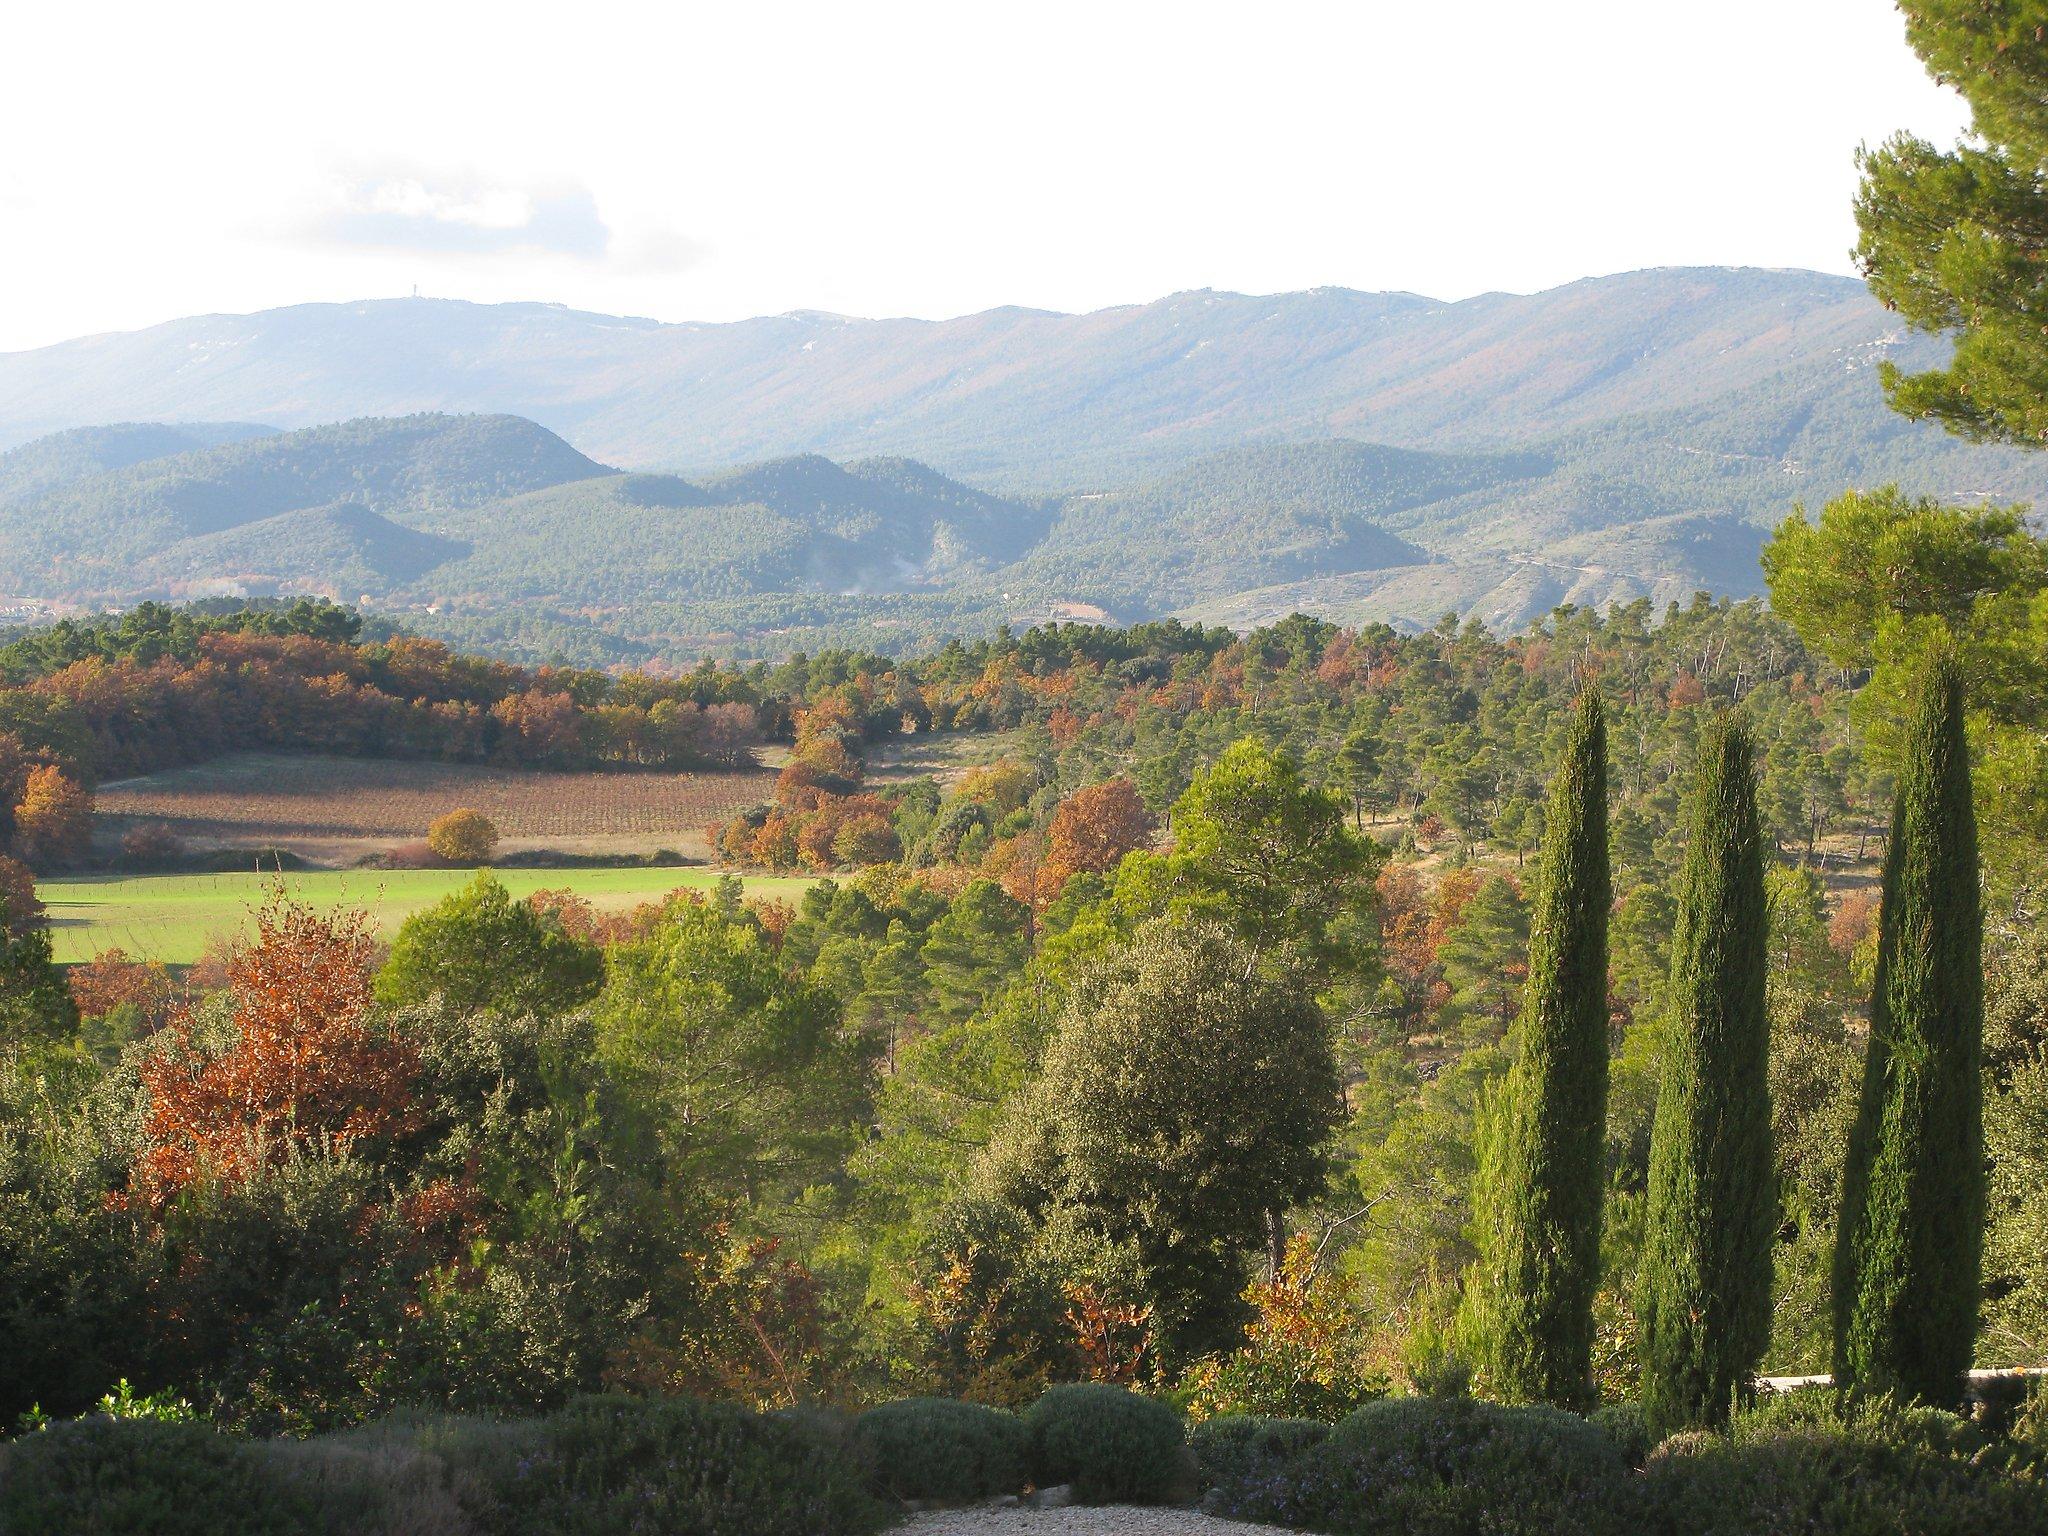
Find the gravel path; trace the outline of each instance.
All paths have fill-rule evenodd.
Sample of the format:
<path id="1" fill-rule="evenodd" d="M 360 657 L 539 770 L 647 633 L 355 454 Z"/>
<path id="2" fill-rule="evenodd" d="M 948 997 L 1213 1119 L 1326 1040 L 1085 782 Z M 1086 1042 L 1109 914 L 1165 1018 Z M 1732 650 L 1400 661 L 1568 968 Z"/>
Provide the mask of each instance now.
<path id="1" fill-rule="evenodd" d="M 1282 1536 L 1299 1536 L 1278 1528 L 1220 1519 L 1190 1510 L 1131 1506 L 1073 1506 L 1056 1509 L 979 1506 L 961 1509 L 923 1512 L 912 1516 L 891 1531 L 922 1536 L 1255 1536 L 1261 1532 Z"/>

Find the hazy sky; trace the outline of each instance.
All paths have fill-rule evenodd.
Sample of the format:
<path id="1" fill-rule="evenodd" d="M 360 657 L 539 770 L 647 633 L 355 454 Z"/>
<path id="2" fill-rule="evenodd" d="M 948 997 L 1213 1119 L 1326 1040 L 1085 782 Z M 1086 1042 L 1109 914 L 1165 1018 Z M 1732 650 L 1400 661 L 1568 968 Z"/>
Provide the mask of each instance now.
<path id="1" fill-rule="evenodd" d="M 1736 263 L 1849 270 L 1854 147 L 1906 127 L 1946 143 L 1965 121 L 1957 100 L 1926 80 L 1885 0 L 1737 0 L 1680 8 L 1632 0 L 1350 0 L 1347 4 L 895 3 L 548 4 L 157 4 L 19 6 L 9 16 L 0 70 L 0 351 L 203 312 L 420 292 L 480 300 L 537 299 L 666 319 L 726 319 L 798 308 L 940 317 L 1007 303 L 1073 310 L 1148 299 L 1179 289 L 1403 288 L 1451 298 L 1651 265 Z"/>

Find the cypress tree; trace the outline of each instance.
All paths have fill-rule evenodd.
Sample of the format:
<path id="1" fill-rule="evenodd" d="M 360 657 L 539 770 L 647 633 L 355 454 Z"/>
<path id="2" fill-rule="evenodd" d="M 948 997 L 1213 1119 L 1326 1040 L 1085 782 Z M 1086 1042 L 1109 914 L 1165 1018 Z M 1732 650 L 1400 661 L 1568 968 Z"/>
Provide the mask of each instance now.
<path id="1" fill-rule="evenodd" d="M 1692 801 L 1673 946 L 1672 1003 L 1650 1151 L 1646 1241 L 1638 1303 L 1643 1407 L 1657 1433 L 1720 1423 L 1748 1386 L 1768 1344 L 1777 1206 L 1769 1086 L 1769 1028 L 1766 1001 L 1767 937 L 1763 855 L 1753 747 L 1745 731 L 1722 720 L 1705 737 Z"/>
<path id="2" fill-rule="evenodd" d="M 1982 910 L 1961 674 L 1952 657 L 1943 656 L 1930 668 L 1902 747 L 1883 881 L 1870 1034 L 1859 1111 L 1849 1145 L 1834 1268 L 1835 1370 L 1837 1385 L 1857 1390 L 1894 1391 L 1946 1407 L 1958 1403 L 1976 1339 L 1986 1198 L 1980 1070 L 1983 1025 Z"/>
<path id="3" fill-rule="evenodd" d="M 1515 1030 L 1520 1054 L 1487 1109 L 1475 1195 L 1480 1255 L 1474 1282 L 1475 1342 L 1488 1390 L 1503 1401 L 1585 1407 L 1592 1397 L 1593 1304 L 1599 1280 L 1608 1077 L 1607 928 L 1611 897 L 1607 827 L 1604 711 L 1590 685 L 1580 695 L 1563 756 L 1550 787 L 1523 1010 Z"/>

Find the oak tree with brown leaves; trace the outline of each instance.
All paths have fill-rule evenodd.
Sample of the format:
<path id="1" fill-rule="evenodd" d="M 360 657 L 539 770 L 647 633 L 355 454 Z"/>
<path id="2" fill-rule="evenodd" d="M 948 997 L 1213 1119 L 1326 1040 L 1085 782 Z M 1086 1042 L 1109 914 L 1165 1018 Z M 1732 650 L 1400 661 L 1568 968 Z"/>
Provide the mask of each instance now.
<path id="1" fill-rule="evenodd" d="M 233 1035 L 224 1048 L 210 1048 L 189 1008 L 166 1028 L 167 1043 L 146 1061 L 140 1074 L 150 1102 L 144 1121 L 144 1148 L 131 1170 L 131 1186 L 149 1204 L 160 1205 L 190 1183 L 208 1179 L 237 1184 L 266 1162 L 277 1162 L 295 1145 L 343 1153 L 360 1144 L 383 1142 L 409 1128 L 415 1113 L 411 1098 L 420 1060 L 410 1045 L 381 1033 L 368 1018 L 377 946 L 364 911 L 325 913 L 289 899 L 279 889 L 255 915 L 255 938 L 237 943 L 226 960 Z"/>

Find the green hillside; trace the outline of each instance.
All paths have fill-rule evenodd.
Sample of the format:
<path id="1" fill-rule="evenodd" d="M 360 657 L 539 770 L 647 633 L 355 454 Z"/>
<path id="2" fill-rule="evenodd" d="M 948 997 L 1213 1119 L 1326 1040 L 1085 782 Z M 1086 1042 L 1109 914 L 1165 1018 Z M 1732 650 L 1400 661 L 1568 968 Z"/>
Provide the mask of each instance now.
<path id="1" fill-rule="evenodd" d="M 1243 627 L 1297 611 L 1418 627 L 1449 610 L 1515 629 L 1557 606 L 1755 591 L 1762 534 L 1794 500 L 1872 472 L 1951 495 L 2025 495 L 2028 477 L 1987 461 L 1975 486 L 1935 478 L 1898 435 L 1849 445 L 1789 386 L 1776 413 L 1748 423 L 1704 407 L 1612 422 L 1504 452 L 1430 451 L 1343 440 L 1246 445 L 1202 458 L 1135 486 L 1081 490 L 1050 500 L 996 497 L 901 457 L 837 464 L 813 454 L 768 461 L 701 478 L 611 471 L 519 418 L 428 416 L 311 428 L 87 473 L 74 444 L 16 450 L 15 463 L 73 464 L 70 483 L 0 508 L 0 540 L 43 594 L 123 601 L 212 591 L 317 592 L 386 609 L 415 627 L 509 655 L 603 665 L 716 654 L 755 656 L 849 644 L 894 651 L 939 637 L 1099 610 L 1122 621 L 1174 613 Z"/>
<path id="2" fill-rule="evenodd" d="M 127 423 L 79 428 L 52 434 L 0 454 L 0 507 L 34 498 L 94 475 L 195 450 L 270 435 L 274 428 L 239 423 Z"/>
<path id="3" fill-rule="evenodd" d="M 1755 550 L 1792 507 L 1883 482 L 1952 500 L 2036 502 L 2048 495 L 2048 460 L 2014 449 L 1968 445 L 1884 408 L 1877 366 L 1934 359 L 1941 343 L 1906 334 L 1852 282 L 1811 273 L 1672 268 L 1446 304 L 1403 293 L 1186 294 L 1082 317 L 1009 308 L 944 322 L 861 321 L 808 313 L 709 327 L 619 321 L 548 306 L 422 302 L 304 307 L 224 322 L 219 317 L 0 358 L 0 442 L 27 421 L 158 407 L 295 424 L 319 400 L 393 409 L 455 401 L 504 414 L 377 417 L 250 439 L 260 428 L 127 426 L 63 432 L 0 456 L 0 565 L 24 597 L 116 602 L 215 591 L 330 593 L 471 646 L 599 664 L 861 645 L 892 651 L 938 636 L 1099 611 L 1121 621 L 1178 613 L 1250 623 L 1300 607 L 1337 619 L 1428 625 L 1446 611 L 1519 626 L 1557 605 L 1756 592 Z"/>
<path id="4" fill-rule="evenodd" d="M 1653 414 L 1704 412 L 1699 425 L 1721 436 L 1777 432 L 1803 412 L 1820 436 L 1862 445 L 1897 440 L 1916 460 L 1968 454 L 1930 425 L 1889 420 L 1873 378 L 1878 360 L 1918 365 L 1940 356 L 1941 342 L 1911 335 L 1854 280 L 1810 272 L 1728 268 L 1666 268 L 1591 278 L 1534 294 L 1487 294 L 1460 301 L 1326 288 L 1270 296 L 1198 290 L 1078 316 L 1009 307 L 943 321 L 865 320 L 808 312 L 719 324 L 664 324 L 542 305 L 394 299 L 186 319 L 140 331 L 0 356 L 0 445 L 96 421 L 209 417 L 293 426 L 425 410 L 515 413 L 541 423 L 605 464 L 688 473 L 813 452 L 843 462 L 878 455 L 908 456 L 982 488 L 1056 495 L 1085 486 L 1131 486 L 1199 457 L 1245 444 L 1344 437 L 1414 448 L 1496 451 Z"/>
<path id="5" fill-rule="evenodd" d="M 185 539 L 135 567 L 141 582 L 175 588 L 254 575 L 265 582 L 288 572 L 293 583 L 351 597 L 400 587 L 469 552 L 463 543 L 403 527 L 356 501 L 292 510 L 210 534 Z"/>
<path id="6" fill-rule="evenodd" d="M 1248 588 L 1322 575 L 1412 565 L 1429 561 L 1429 551 L 1387 531 L 1382 522 L 1392 514 L 1540 472 L 1542 460 L 1528 456 L 1443 455 L 1337 441 L 1249 447 L 1211 456 L 1135 490 L 1077 494 L 1064 502 L 1049 535 L 1028 558 L 1002 576 L 1003 583 L 1140 617 Z"/>
<path id="7" fill-rule="evenodd" d="M 489 502 L 532 488 L 601 473 L 601 468 L 534 423 L 513 417 L 424 416 L 357 421 L 187 451 L 81 477 L 41 495 L 0 503 L 0 565 L 48 592 L 118 596 L 134 591 L 139 567 L 178 544 L 301 510 L 349 501 L 396 519 Z"/>

